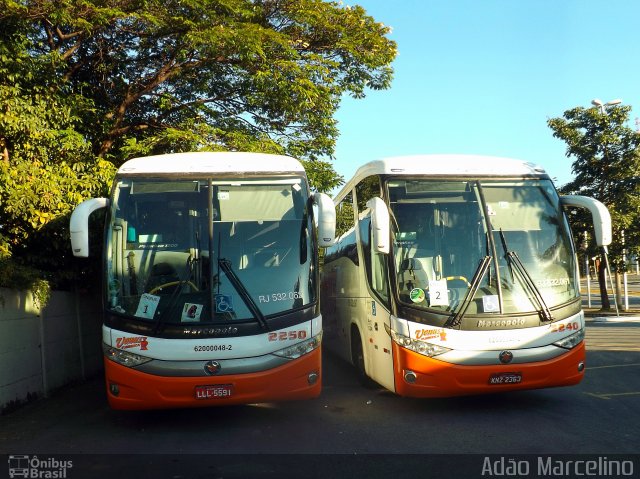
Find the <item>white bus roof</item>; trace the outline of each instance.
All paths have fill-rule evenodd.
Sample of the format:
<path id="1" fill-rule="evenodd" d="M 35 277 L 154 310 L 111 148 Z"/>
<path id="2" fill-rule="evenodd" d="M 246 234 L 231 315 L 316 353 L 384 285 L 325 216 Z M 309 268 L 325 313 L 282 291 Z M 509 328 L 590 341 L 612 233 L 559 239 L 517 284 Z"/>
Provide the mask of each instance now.
<path id="1" fill-rule="evenodd" d="M 345 194 L 364 178 L 374 175 L 421 176 L 434 177 L 520 177 L 535 176 L 539 177 L 547 173 L 541 166 L 528 162 L 508 158 L 476 155 L 442 154 L 433 154 L 431 155 L 418 155 L 391 157 L 369 162 L 358 168 L 354 175 L 344 186 L 336 196 L 336 200 Z"/>
<path id="2" fill-rule="evenodd" d="M 291 174 L 305 174 L 305 170 L 299 161 L 288 156 L 260 153 L 238 152 L 189 152 L 168 154 L 135 158 L 127 161 L 118 169 L 118 175 L 141 175 L 145 174 L 174 175 L 218 174 L 229 175 Z"/>

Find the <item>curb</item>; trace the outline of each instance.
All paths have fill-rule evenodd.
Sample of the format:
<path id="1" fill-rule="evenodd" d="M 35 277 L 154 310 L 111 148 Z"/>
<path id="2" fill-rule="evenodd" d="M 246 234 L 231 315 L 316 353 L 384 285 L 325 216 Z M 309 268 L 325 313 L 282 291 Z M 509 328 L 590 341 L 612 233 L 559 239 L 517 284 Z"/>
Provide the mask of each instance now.
<path id="1" fill-rule="evenodd" d="M 588 318 L 584 318 L 589 322 L 606 323 L 610 323 L 617 322 L 615 323 L 624 322 L 640 322 L 640 316 L 593 316 Z"/>

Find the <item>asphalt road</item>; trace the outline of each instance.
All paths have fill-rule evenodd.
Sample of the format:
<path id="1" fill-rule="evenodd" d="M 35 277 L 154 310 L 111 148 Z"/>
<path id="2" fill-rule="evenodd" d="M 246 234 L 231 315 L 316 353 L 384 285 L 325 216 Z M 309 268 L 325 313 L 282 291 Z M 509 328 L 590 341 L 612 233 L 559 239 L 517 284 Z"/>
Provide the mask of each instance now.
<path id="1" fill-rule="evenodd" d="M 415 477 L 439 477 L 435 475 L 409 475 L 416 467 L 456 477 L 479 477 L 485 456 L 583 454 L 595 457 L 636 454 L 640 449 L 640 322 L 589 322 L 587 328 L 587 374 L 579 386 L 485 396 L 426 400 L 402 398 L 380 389 L 366 389 L 359 385 L 351 367 L 330 355 L 324 355 L 324 390 L 319 398 L 308 401 L 213 408 L 138 412 L 118 412 L 108 409 L 101 377 L 63 390 L 47 399 L 40 400 L 0 417 L 0 454 L 59 458 L 71 455 L 77 466 L 65 477 L 113 477 L 147 477 L 153 470 L 155 477 L 329 477 L 362 477 L 355 472 L 369 471 L 369 477 Z M 635 462 L 636 471 L 640 471 L 640 462 Z"/>

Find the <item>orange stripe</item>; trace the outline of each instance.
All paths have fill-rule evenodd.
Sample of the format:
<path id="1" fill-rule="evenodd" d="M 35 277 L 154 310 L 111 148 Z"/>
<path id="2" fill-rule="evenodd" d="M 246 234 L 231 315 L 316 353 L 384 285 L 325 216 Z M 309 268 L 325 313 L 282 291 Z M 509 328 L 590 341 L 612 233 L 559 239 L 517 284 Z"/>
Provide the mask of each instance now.
<path id="1" fill-rule="evenodd" d="M 125 367 L 105 358 L 105 377 L 109 404 L 114 409 L 151 409 L 193 407 L 198 407 L 305 399 L 317 397 L 321 390 L 321 351 L 320 348 L 298 359 L 277 368 L 266 371 L 239 375 L 191 377 L 164 377 L 147 374 Z M 202 400 L 195 399 L 195 386 L 217 384 L 233 384 L 233 396 L 229 398 Z M 310 372 L 316 372 L 320 377 L 314 385 L 310 386 L 307 379 Z M 118 384 L 120 394 L 116 397 L 109 392 L 110 383 Z"/>
<path id="2" fill-rule="evenodd" d="M 578 372 L 578 364 L 585 361 L 585 342 L 559 357 L 546 361 L 522 364 L 470 366 L 456 365 L 427 357 L 400 347 L 393 342 L 394 373 L 395 377 L 396 393 L 403 396 L 420 397 L 446 397 L 490 393 L 512 390 L 521 390 L 572 385 L 579 383 L 583 379 L 584 371 Z M 488 385 L 489 377 L 493 374 L 502 372 L 518 372 L 522 374 L 523 381 L 517 384 Z M 404 380 L 404 373 L 407 369 L 417 374 L 417 381 L 411 385 Z M 516 349 L 513 354 L 517 355 Z"/>

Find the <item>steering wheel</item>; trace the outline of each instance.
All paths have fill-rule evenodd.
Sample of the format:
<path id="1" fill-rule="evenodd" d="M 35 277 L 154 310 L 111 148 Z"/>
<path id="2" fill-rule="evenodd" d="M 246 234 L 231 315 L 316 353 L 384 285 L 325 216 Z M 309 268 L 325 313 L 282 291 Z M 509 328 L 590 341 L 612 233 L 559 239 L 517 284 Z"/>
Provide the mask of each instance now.
<path id="1" fill-rule="evenodd" d="M 450 276 L 445 278 L 448 281 L 455 281 L 453 280 L 461 281 L 465 282 L 467 287 L 471 287 L 471 285 L 465 276 Z"/>
<path id="2" fill-rule="evenodd" d="M 149 294 L 153 294 L 162 289 L 173 286 L 179 285 L 182 283 L 190 286 L 190 288 L 194 291 L 199 291 L 198 287 L 193 283 L 194 282 L 188 281 L 183 283 L 182 281 L 171 281 L 173 282 L 168 282 L 157 286 L 148 291 Z"/>

